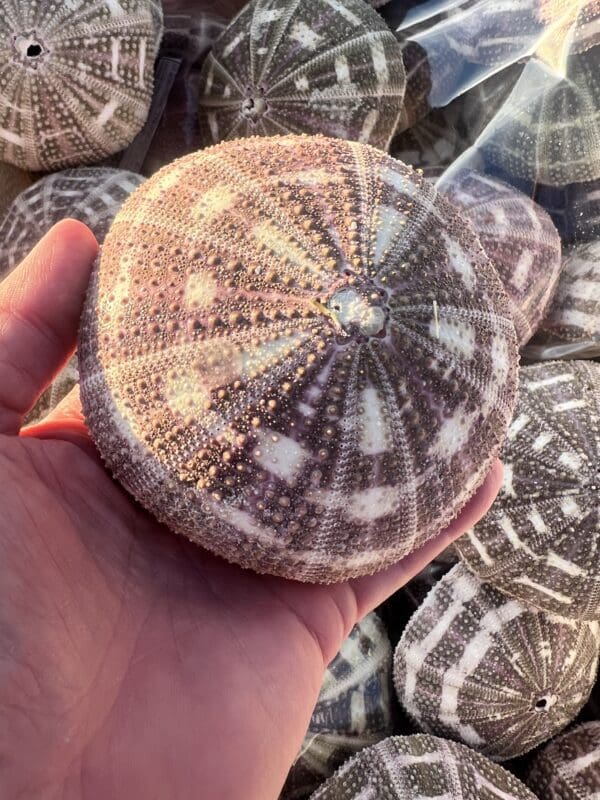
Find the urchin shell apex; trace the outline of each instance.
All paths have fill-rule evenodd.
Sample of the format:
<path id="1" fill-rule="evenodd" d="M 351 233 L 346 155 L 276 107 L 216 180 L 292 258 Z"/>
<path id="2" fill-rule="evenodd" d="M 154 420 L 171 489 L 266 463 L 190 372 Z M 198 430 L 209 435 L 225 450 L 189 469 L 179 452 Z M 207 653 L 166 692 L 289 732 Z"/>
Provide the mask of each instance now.
<path id="1" fill-rule="evenodd" d="M 600 796 L 600 721 L 592 721 L 572 728 L 552 741 L 536 755 L 527 771 L 527 783 L 541 799 L 548 800 L 592 800 Z"/>
<path id="2" fill-rule="evenodd" d="M 66 169 L 44 177 L 20 193 L 0 220 L 0 277 L 10 271 L 25 258 L 41 238 L 53 225 L 66 218 L 77 219 L 88 226 L 101 244 L 119 208 L 132 191 L 145 181 L 143 176 L 123 170 L 100 167 Z"/>
<path id="3" fill-rule="evenodd" d="M 306 797 L 348 758 L 360 750 L 389 736 L 393 730 L 392 705 L 392 647 L 383 624 L 375 613 L 371 613 L 355 626 L 326 671 L 320 693 L 299 754 L 290 771 L 280 800 L 293 800 Z"/>
<path id="4" fill-rule="evenodd" d="M 430 800 L 536 800 L 535 795 L 510 772 L 462 744 L 429 735 L 418 734 L 410 736 L 394 736 L 364 750 L 348 761 L 321 787 L 311 796 L 311 800 Z"/>
<path id="5" fill-rule="evenodd" d="M 33 171 L 47 171 L 97 162 L 129 145 L 146 120 L 153 92 L 153 67 L 162 29 L 162 13 L 159 0 L 73 0 L 69 2 L 49 3 L 42 0 L 0 0 L 0 159 Z"/>
<path id="6" fill-rule="evenodd" d="M 394 660 L 394 681 L 399 700 L 421 731 L 458 740 L 494 760 L 502 761 L 525 753 L 553 736 L 575 718 L 591 693 L 596 675 L 600 642 L 599 623 L 566 619 L 537 610 L 503 594 L 489 584 L 483 583 L 460 562 L 434 587 L 409 622 L 396 649 Z"/>
<path id="7" fill-rule="evenodd" d="M 401 114 L 405 85 L 405 77 L 401 48 L 394 35 L 378 14 L 362 0 L 251 0 L 242 10 L 217 41 L 205 62 L 201 76 L 200 121 L 206 143 L 257 135 L 270 135 L 286 133 L 317 133 L 365 142 L 387 150 Z"/>
<path id="8" fill-rule="evenodd" d="M 304 580 L 330 582 L 377 571 L 422 545 L 454 518 L 484 478 L 501 445 L 512 414 L 516 388 L 516 341 L 506 295 L 471 228 L 413 171 L 374 148 L 338 139 L 290 136 L 244 139 L 200 151 L 161 170 L 131 196 L 115 219 L 92 278 L 80 331 L 81 398 L 92 434 L 111 471 L 142 504 L 173 529 L 226 558 L 256 570 Z"/>
<path id="9" fill-rule="evenodd" d="M 600 619 L 600 364 L 581 361 L 565 361 L 526 366 L 520 370 L 518 403 L 503 451 L 504 481 L 498 497 L 488 514 L 471 530 L 455 541 L 455 548 L 466 565 L 486 582 L 532 606 L 574 619 Z"/>

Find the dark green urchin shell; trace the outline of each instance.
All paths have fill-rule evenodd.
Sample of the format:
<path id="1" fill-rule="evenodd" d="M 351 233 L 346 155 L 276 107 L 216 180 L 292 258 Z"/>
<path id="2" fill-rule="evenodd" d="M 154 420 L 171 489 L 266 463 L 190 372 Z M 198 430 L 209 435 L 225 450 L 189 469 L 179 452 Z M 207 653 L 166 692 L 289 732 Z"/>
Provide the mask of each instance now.
<path id="1" fill-rule="evenodd" d="M 600 630 L 597 622 L 569 620 L 537 610 L 503 594 L 489 584 L 483 583 L 462 564 L 457 564 L 432 590 L 405 629 L 394 655 L 394 683 L 401 704 L 420 730 L 461 741 L 492 759 L 502 761 L 527 752 L 553 736 L 575 718 L 591 692 L 596 674 L 600 644 Z"/>
<path id="2" fill-rule="evenodd" d="M 0 220 L 0 277 L 4 276 L 23 260 L 42 237 L 58 222 L 67 218 L 74 218 L 84 223 L 92 230 L 98 241 L 102 242 L 119 208 L 133 190 L 143 183 L 145 179 L 139 175 L 122 170 L 97 167 L 65 170 L 42 178 L 21 193 Z"/>
<path id="3" fill-rule="evenodd" d="M 471 222 L 485 251 L 498 272 L 513 306 L 513 316 L 519 344 L 523 344 L 529 340 L 537 328 L 555 292 L 561 265 L 561 244 L 559 235 L 548 213 L 523 193 L 498 180 L 470 170 L 465 170 L 454 175 L 447 181 L 442 176 L 435 186 L 456 206 L 463 210 Z"/>
<path id="4" fill-rule="evenodd" d="M 52 3 L 45 0 L 0 0 L 0 159 L 33 171 L 47 171 L 97 162 L 129 145 L 146 120 L 153 89 L 153 65 L 161 34 L 162 14 L 159 0 L 72 0 Z"/>
<path id="5" fill-rule="evenodd" d="M 522 783 L 508 771 L 465 746 L 458 743 L 427 735 L 393 736 L 376 745 L 362 751 L 343 765 L 324 785 L 311 796 L 311 800 L 535 800 L 535 795 Z"/>
<path id="6" fill-rule="evenodd" d="M 401 50 L 393 34 L 378 14 L 363 0 L 252 0 L 239 14 L 215 44 L 204 65 L 201 77 L 200 120 L 206 144 L 242 137 L 291 133 L 319 133 L 368 143 L 386 150 L 395 131 L 402 109 L 405 81 Z"/>
<path id="7" fill-rule="evenodd" d="M 457 514 L 485 477 L 500 447 L 512 415 L 516 386 L 516 342 L 508 301 L 497 276 L 469 225 L 413 171 L 370 146 L 335 139 L 290 136 L 244 139 L 203 150 L 166 167 L 132 195 L 117 216 L 95 269 L 82 320 L 80 343 L 82 401 L 92 435 L 112 472 L 145 507 L 175 530 L 224 557 L 248 567 L 301 580 L 330 582 L 381 570 L 433 537 Z"/>
<path id="8" fill-rule="evenodd" d="M 528 784 L 543 800 L 596 800 L 600 795 L 600 721 L 593 721 L 575 727 L 553 740 L 538 754 L 528 768 L 526 778 Z"/>
<path id="9" fill-rule="evenodd" d="M 392 705 L 392 647 L 382 623 L 376 614 L 371 613 L 355 626 L 326 671 L 320 694 L 299 755 L 291 768 L 280 800 L 295 800 L 306 797 L 347 759 L 360 750 L 385 738 L 393 732 Z"/>
<path id="10" fill-rule="evenodd" d="M 526 357 L 536 360 L 566 357 L 571 358 L 600 358 L 600 239 L 574 247 L 567 253 L 563 262 L 555 297 L 539 327 L 537 334 L 524 350 Z"/>
<path id="11" fill-rule="evenodd" d="M 600 619 L 600 364 L 578 361 L 567 361 L 528 366 L 520 369 L 520 396 L 502 455 L 505 470 L 503 487 L 491 510 L 474 528 L 455 542 L 455 548 L 466 565 L 482 579 L 527 604 L 575 619 Z"/>

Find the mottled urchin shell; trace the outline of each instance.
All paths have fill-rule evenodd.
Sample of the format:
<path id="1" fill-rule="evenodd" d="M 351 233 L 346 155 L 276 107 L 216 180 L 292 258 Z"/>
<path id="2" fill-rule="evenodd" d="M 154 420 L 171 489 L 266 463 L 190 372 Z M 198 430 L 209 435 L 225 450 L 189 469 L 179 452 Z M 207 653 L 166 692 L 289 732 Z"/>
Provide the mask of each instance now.
<path id="1" fill-rule="evenodd" d="M 361 752 L 342 766 L 320 789 L 311 796 L 311 800 L 525 800 L 537 800 L 531 791 L 507 770 L 461 744 L 433 736 L 417 734 L 418 735 L 391 737 Z"/>
<path id="2" fill-rule="evenodd" d="M 553 736 L 575 718 L 592 690 L 596 674 L 600 644 L 600 630 L 597 622 L 569 620 L 537 610 L 501 593 L 490 584 L 483 583 L 460 562 L 433 588 L 404 631 L 394 655 L 394 682 L 400 702 L 421 731 L 459 740 L 494 760 L 503 761 L 527 752 Z"/>
<path id="3" fill-rule="evenodd" d="M 500 448 L 512 414 L 516 387 L 516 342 L 506 294 L 470 226 L 412 170 L 370 146 L 321 137 L 291 136 L 244 139 L 200 151 L 165 168 L 132 195 L 116 218 L 94 272 L 82 322 L 80 345 L 83 404 L 92 435 L 112 472 L 143 505 L 172 528 L 227 559 L 257 570 L 306 581 L 331 582 L 381 570 L 423 544 L 454 518 L 484 478 Z"/>
<path id="4" fill-rule="evenodd" d="M 158 0 L 73 0 L 51 4 L 45 0 L 0 0 L 0 159 L 33 171 L 46 171 L 96 162 L 128 146 L 145 122 L 153 91 L 153 64 L 161 35 L 162 13 Z"/>
<path id="5" fill-rule="evenodd" d="M 526 780 L 528 784 L 537 795 L 545 800 L 594 800 L 600 796 L 600 721 L 593 721 L 575 727 L 550 742 L 535 758 L 527 770 Z"/>
<path id="6" fill-rule="evenodd" d="M 443 177 L 437 184 L 438 190 L 443 192 L 453 204 L 464 210 L 475 230 L 484 249 L 498 272 L 513 306 L 513 315 L 519 344 L 523 344 L 531 338 L 544 314 L 555 291 L 561 265 L 561 244 L 558 232 L 548 213 L 527 196 L 503 182 L 471 170 L 463 170 L 446 182 Z"/>
<path id="7" fill-rule="evenodd" d="M 455 542 L 455 548 L 470 569 L 505 592 L 530 605 L 576 619 L 600 619 L 600 364 L 578 361 L 548 362 L 520 369 L 519 400 L 503 451 L 504 481 L 500 494 L 489 512 L 474 528 Z"/>
<path id="8" fill-rule="evenodd" d="M 281 797 L 286 800 L 295 800 L 306 797 L 347 759 L 360 750 L 389 736 L 393 730 L 392 707 L 392 647 L 382 622 L 375 613 L 371 613 L 355 626 L 326 671 L 320 694 L 299 755 L 291 769 Z"/>
<path id="9" fill-rule="evenodd" d="M 4 216 L 0 218 L 0 276 L 19 264 L 51 227 L 62 219 L 73 218 L 85 223 L 92 231 L 101 244 L 118 210 L 129 194 L 145 180 L 142 176 L 122 170 L 103 168 L 82 168 L 65 170 L 42 178 L 18 196 Z"/>
<path id="10" fill-rule="evenodd" d="M 595 240 L 575 247 L 568 252 L 564 260 L 555 297 L 535 336 L 525 349 L 524 354 L 529 358 L 537 360 L 566 357 L 577 358 L 593 358 L 600 357 L 600 240 Z"/>
<path id="11" fill-rule="evenodd" d="M 405 81 L 401 49 L 394 35 L 377 13 L 363 0 L 251 0 L 215 44 L 204 65 L 201 80 L 200 119 L 207 144 L 240 137 L 289 133 L 317 133 L 365 142 L 386 150 L 395 131 L 402 109 Z"/>

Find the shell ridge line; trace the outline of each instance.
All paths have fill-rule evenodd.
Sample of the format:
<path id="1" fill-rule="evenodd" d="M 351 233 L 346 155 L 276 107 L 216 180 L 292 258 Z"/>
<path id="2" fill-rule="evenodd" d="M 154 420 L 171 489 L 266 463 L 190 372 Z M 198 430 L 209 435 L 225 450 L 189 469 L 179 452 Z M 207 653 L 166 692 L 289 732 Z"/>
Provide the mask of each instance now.
<path id="1" fill-rule="evenodd" d="M 340 50 L 342 53 L 351 45 L 356 44 L 373 39 L 391 38 L 387 36 L 388 31 L 374 30 L 370 30 L 347 39 L 323 53 L 317 54 L 312 57 L 281 77 L 281 78 L 271 85 L 267 94 L 269 96 L 277 89 L 288 82 L 292 82 L 298 74 L 305 71 L 310 67 L 317 67 L 322 61 L 326 65 Z M 315 97 L 339 97 L 344 98 L 353 96 L 350 89 L 345 90 L 338 84 L 335 89 L 340 91 L 339 95 L 330 95 L 327 90 L 313 90 Z M 300 97 L 306 99 L 306 95 L 298 95 Z M 389 34 L 393 37 L 390 30 Z M 374 96 L 378 96 L 377 92 Z M 396 40 L 393 41 L 397 44 Z"/>
<path id="2" fill-rule="evenodd" d="M 292 18 L 303 0 L 293 0 L 283 11 L 281 17 L 275 21 L 275 25 L 271 26 L 271 30 L 269 34 L 269 46 L 259 74 L 256 74 L 256 47 L 254 43 L 257 39 L 252 34 L 255 24 L 258 9 L 262 7 L 259 1 L 254 8 L 250 33 L 250 39 L 251 43 L 250 52 L 250 60 L 251 68 L 250 77 L 254 86 L 257 86 L 263 79 L 274 58 L 276 53 L 283 38 L 287 32 Z M 268 9 L 270 5 L 269 0 L 265 0 L 265 5 Z"/>
<path id="3" fill-rule="evenodd" d="M 96 88 L 101 90 L 102 86 L 100 79 L 92 75 L 86 75 L 86 84 L 85 95 L 83 87 L 78 86 L 77 82 L 72 81 L 69 87 L 76 99 L 87 99 L 90 105 L 94 105 L 101 110 L 101 105 L 97 103 L 96 97 L 90 90 Z M 49 83 L 59 77 L 72 80 L 72 76 L 79 76 L 79 70 L 67 64 L 57 63 L 54 69 L 55 74 L 49 73 L 44 77 Z M 136 107 L 141 111 L 145 111 L 146 106 L 143 102 L 136 98 L 134 93 L 127 93 L 120 88 L 115 86 L 111 92 L 111 97 Z M 78 114 L 74 100 L 65 95 L 63 99 L 65 103 L 74 114 Z M 55 92 L 61 91 L 60 85 L 57 81 L 54 85 Z M 91 120 L 86 120 L 90 129 L 96 129 Z M 117 124 L 117 118 L 113 115 L 110 120 L 112 124 Z M 121 128 L 125 123 L 121 122 Z"/>
<path id="4" fill-rule="evenodd" d="M 207 69 L 213 69 L 218 68 L 221 72 L 239 92 L 241 97 L 243 97 L 244 92 L 241 86 L 230 71 L 226 67 L 211 51 L 208 55 L 206 61 L 207 65 Z M 224 98 L 212 97 L 202 93 L 199 100 L 200 104 L 206 106 L 226 104 L 238 105 L 240 98 L 234 98 L 229 102 Z"/>

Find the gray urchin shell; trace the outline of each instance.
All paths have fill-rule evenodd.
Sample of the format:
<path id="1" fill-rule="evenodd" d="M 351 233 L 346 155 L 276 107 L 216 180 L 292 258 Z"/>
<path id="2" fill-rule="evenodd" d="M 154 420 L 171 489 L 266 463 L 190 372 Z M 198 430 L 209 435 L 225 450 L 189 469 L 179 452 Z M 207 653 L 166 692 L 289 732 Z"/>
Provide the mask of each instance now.
<path id="1" fill-rule="evenodd" d="M 593 358 L 600 357 L 600 240 L 580 244 L 566 254 L 560 275 L 555 297 L 539 327 L 537 334 L 524 350 L 525 356 L 536 360 L 566 357 L 575 358 Z"/>
<path id="2" fill-rule="evenodd" d="M 393 34 L 378 14 L 362 0 L 253 0 L 239 14 L 215 44 L 204 65 L 201 80 L 200 117 L 206 143 L 257 135 L 270 135 L 286 133 L 317 133 L 365 142 L 386 150 L 394 133 L 402 110 L 405 80 L 401 49 Z"/>
<path id="3" fill-rule="evenodd" d="M 561 265 L 561 244 L 559 235 L 548 213 L 523 193 L 498 180 L 470 170 L 463 170 L 446 182 L 443 177 L 435 186 L 456 206 L 464 210 L 475 230 L 483 247 L 497 271 L 511 301 L 518 341 L 522 345 L 532 337 L 550 302 L 555 291 Z"/>
<path id="4" fill-rule="evenodd" d="M 532 792 L 508 771 L 476 752 L 461 744 L 433 736 L 417 734 L 418 735 L 391 737 L 370 748 L 364 750 L 344 764 L 324 785 L 311 796 L 312 800 L 537 800 Z"/>
<path id="5" fill-rule="evenodd" d="M 347 759 L 360 750 L 389 736 L 393 730 L 392 707 L 392 647 L 382 622 L 375 613 L 371 613 L 355 626 L 326 671 L 320 694 L 299 755 L 291 769 L 281 797 L 290 800 L 306 797 Z"/>
<path id="6" fill-rule="evenodd" d="M 81 168 L 65 170 L 42 178 L 19 195 L 4 216 L 0 218 L 0 276 L 4 275 L 21 262 L 43 236 L 56 223 L 66 218 L 74 218 L 84 223 L 92 230 L 98 241 L 102 242 L 119 208 L 133 190 L 146 180 L 141 176 L 127 171 L 107 168 Z"/>
<path id="7" fill-rule="evenodd" d="M 0 0 L 0 159 L 33 171 L 46 171 L 97 162 L 129 145 L 145 121 L 152 97 L 154 60 L 161 35 L 162 14 L 158 0 L 73 0 L 51 4 L 43 0 Z"/>
<path id="8" fill-rule="evenodd" d="M 502 455 L 505 467 L 503 487 L 491 510 L 474 528 L 455 542 L 455 547 L 463 561 L 485 581 L 491 582 L 501 590 L 532 606 L 576 619 L 600 619 L 600 363 L 568 361 L 527 366 L 520 370 L 520 397 Z"/>
<path id="9" fill-rule="evenodd" d="M 600 796 L 600 721 L 592 721 L 575 727 L 553 740 L 536 756 L 527 770 L 526 781 L 542 800 L 594 800 Z"/>
<path id="10" fill-rule="evenodd" d="M 461 741 L 492 759 L 502 761 L 525 753 L 553 736 L 575 718 L 592 690 L 596 674 L 600 644 L 600 630 L 597 622 L 567 620 L 529 607 L 482 582 L 462 564 L 457 564 L 432 590 L 405 629 L 394 656 L 394 682 L 400 702 L 420 730 Z"/>
<path id="11" fill-rule="evenodd" d="M 254 569 L 304 580 L 330 582 L 377 571 L 420 546 L 453 519 L 483 479 L 501 445 L 512 414 L 516 385 L 516 346 L 507 298 L 472 229 L 413 171 L 373 147 L 335 139 L 291 136 L 243 139 L 198 152 L 165 168 L 134 193 L 115 220 L 92 280 L 82 321 L 80 344 L 83 404 L 92 434 L 113 473 L 144 506 L 172 528 L 227 559 Z"/>

